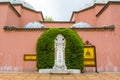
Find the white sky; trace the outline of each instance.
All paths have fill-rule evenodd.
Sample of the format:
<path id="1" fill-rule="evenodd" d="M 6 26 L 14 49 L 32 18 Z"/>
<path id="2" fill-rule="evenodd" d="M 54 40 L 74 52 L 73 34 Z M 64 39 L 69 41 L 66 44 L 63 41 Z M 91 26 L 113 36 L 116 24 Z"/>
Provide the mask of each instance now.
<path id="1" fill-rule="evenodd" d="M 48 16 L 46 17 L 51 17 L 54 19 L 52 20 L 59 21 L 69 21 L 71 17 L 72 12 L 74 11 L 78 11 L 80 8 L 81 7 L 85 5 L 85 4 L 90 2 L 94 0 L 24 0 L 33 6 L 36 10 L 41 11 L 42 11 L 44 17 Z"/>

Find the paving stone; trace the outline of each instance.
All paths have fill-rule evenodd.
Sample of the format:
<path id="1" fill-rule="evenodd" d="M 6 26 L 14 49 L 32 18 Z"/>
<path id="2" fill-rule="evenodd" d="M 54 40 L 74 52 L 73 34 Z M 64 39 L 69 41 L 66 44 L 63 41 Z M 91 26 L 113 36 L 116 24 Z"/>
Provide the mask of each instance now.
<path id="1" fill-rule="evenodd" d="M 76 76 L 75 78 L 74 75 L 63 75 L 63 79 L 66 80 L 76 80 Z"/>
<path id="2" fill-rule="evenodd" d="M 100 74 L 93 73 L 95 74 L 91 73 L 77 74 L 61 75 L 63 74 L 58 75 L 54 74 L 46 74 L 32 73 L 0 73 L 0 80 L 120 80 L 120 73 L 111 73 L 113 74 L 109 73 L 98 73 Z"/>
<path id="3" fill-rule="evenodd" d="M 61 77 L 54 77 L 52 78 L 48 79 L 50 80 L 63 80 L 63 78 Z"/>
<path id="4" fill-rule="evenodd" d="M 40 77 L 36 80 L 49 80 L 49 78 L 47 77 Z"/>

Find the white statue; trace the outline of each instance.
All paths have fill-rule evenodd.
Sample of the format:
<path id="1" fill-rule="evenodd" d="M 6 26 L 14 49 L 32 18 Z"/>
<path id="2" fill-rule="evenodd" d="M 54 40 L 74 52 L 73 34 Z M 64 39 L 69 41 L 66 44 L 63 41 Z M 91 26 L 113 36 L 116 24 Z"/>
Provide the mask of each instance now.
<path id="1" fill-rule="evenodd" d="M 55 40 L 55 45 L 54 43 L 55 49 L 55 61 L 53 69 L 62 70 L 63 70 L 67 69 L 65 63 L 65 43 L 66 45 L 64 37 L 60 34 L 58 34 Z"/>

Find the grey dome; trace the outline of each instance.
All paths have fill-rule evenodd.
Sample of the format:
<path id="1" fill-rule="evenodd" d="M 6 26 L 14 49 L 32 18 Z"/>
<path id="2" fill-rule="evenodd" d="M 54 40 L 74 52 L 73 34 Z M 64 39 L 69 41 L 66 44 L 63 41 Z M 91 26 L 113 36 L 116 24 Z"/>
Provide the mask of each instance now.
<path id="1" fill-rule="evenodd" d="M 33 7 L 34 6 L 32 6 L 28 3 L 22 0 L 0 0 L 0 2 L 10 2 L 12 4 L 21 4 L 25 7 L 30 9 L 35 10 Z"/>
<path id="2" fill-rule="evenodd" d="M 95 0 L 95 3 L 104 4 L 105 4 L 110 0 Z"/>
<path id="3" fill-rule="evenodd" d="M 26 28 L 43 28 L 44 27 L 41 23 L 35 22 L 31 22 L 27 24 L 23 27 Z"/>
<path id="4" fill-rule="evenodd" d="M 105 4 L 110 1 L 120 1 L 120 0 L 95 0 L 95 3 L 105 3 Z"/>
<path id="5" fill-rule="evenodd" d="M 89 24 L 84 22 L 78 22 L 80 23 L 76 23 L 71 26 L 71 28 L 88 28 L 93 27 Z"/>

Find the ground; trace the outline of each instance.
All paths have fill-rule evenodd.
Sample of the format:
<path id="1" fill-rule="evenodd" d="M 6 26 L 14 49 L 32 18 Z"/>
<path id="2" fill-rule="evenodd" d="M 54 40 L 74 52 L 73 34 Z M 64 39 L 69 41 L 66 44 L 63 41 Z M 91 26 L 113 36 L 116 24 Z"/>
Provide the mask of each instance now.
<path id="1" fill-rule="evenodd" d="M 90 73 L 76 74 L 62 75 L 49 74 L 45 74 L 33 73 L 0 73 L 0 80 L 120 80 L 120 73 Z"/>

